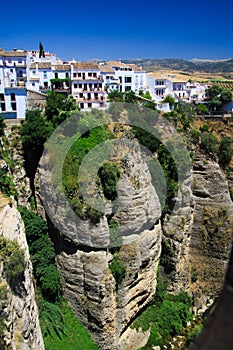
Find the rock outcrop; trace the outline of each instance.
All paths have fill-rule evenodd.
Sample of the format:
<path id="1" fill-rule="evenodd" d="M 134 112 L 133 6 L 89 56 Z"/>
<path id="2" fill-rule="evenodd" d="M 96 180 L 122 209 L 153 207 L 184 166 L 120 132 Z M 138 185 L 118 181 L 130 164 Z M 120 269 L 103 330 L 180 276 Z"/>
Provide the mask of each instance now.
<path id="1" fill-rule="evenodd" d="M 4 341 L 6 345 L 5 349 L 22 350 L 43 350 L 44 346 L 38 318 L 38 311 L 35 299 L 35 294 L 33 284 L 32 267 L 25 235 L 23 223 L 21 217 L 14 204 L 14 203 L 10 205 L 8 200 L 1 196 L 0 203 L 1 203 L 0 212 L 0 234 L 9 240 L 16 240 L 20 247 L 24 249 L 25 253 L 25 265 L 24 278 L 20 286 L 18 293 L 13 292 L 2 274 L 1 275 L 2 284 L 6 286 L 7 290 L 7 299 L 4 303 L 2 313 L 4 315 L 5 321 Z"/>
<path id="2" fill-rule="evenodd" d="M 191 266 L 191 282 L 190 289 L 195 296 L 196 306 L 198 308 L 205 304 L 208 298 L 215 298 L 219 293 L 222 288 L 229 258 L 233 235 L 233 204 L 230 197 L 227 180 L 218 164 L 212 160 L 208 160 L 203 157 L 196 157 L 193 170 L 194 180 L 193 192 L 195 203 L 194 221 L 191 234 L 189 257 Z"/>
<path id="3" fill-rule="evenodd" d="M 161 249 L 161 243 L 162 231 L 160 221 L 161 210 L 159 200 L 154 188 L 151 183 L 151 179 L 147 164 L 143 158 L 139 147 L 126 140 L 118 145 L 117 153 L 109 159 L 121 167 L 121 177 L 117 185 L 118 197 L 118 208 L 115 213 L 110 201 L 106 202 L 106 211 L 100 219 L 99 223 L 94 224 L 87 220 L 80 220 L 78 225 L 71 217 L 65 218 L 63 206 L 54 205 L 57 192 L 50 192 L 53 188 L 49 185 L 42 190 L 46 192 L 46 205 L 50 212 L 50 219 L 59 218 L 58 228 L 63 228 L 60 232 L 54 228 L 52 236 L 57 254 L 57 262 L 64 280 L 64 294 L 75 314 L 91 333 L 94 340 L 101 349 L 109 350 L 120 349 L 124 350 L 127 343 L 124 336 L 129 326 L 138 313 L 150 300 L 155 293 L 157 280 L 157 270 Z M 111 249 L 109 227 L 109 218 L 113 219 L 118 224 L 123 243 L 116 254 Z M 120 282 L 116 280 L 110 266 L 115 258 L 125 270 L 125 276 Z M 49 178 L 49 168 L 42 164 L 40 170 L 41 179 L 46 182 Z"/>
<path id="4" fill-rule="evenodd" d="M 229 257 L 232 242 L 233 232 L 233 204 L 230 197 L 227 180 L 223 172 L 219 166 L 215 161 L 206 158 L 204 154 L 195 157 L 193 168 L 193 181 L 186 181 L 190 189 L 193 182 L 191 206 L 183 209 L 179 212 L 177 217 L 164 223 L 163 228 L 163 253 L 162 262 L 170 281 L 168 289 L 172 292 L 176 292 L 179 290 L 186 290 L 193 295 L 195 308 L 196 311 L 200 310 L 204 311 L 208 305 L 210 305 L 219 294 L 222 288 Z"/>

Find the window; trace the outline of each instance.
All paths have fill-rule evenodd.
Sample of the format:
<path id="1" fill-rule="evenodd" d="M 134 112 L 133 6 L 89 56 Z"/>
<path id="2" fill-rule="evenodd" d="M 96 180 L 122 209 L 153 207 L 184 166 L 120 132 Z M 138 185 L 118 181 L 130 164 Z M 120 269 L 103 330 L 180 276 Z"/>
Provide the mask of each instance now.
<path id="1" fill-rule="evenodd" d="M 34 71 L 33 69 L 32 74 L 35 75 L 36 73 L 35 69 Z"/>
<path id="2" fill-rule="evenodd" d="M 77 77 L 77 73 L 73 73 L 73 76 L 74 78 Z"/>
<path id="3" fill-rule="evenodd" d="M 35 86 L 35 82 L 32 82 L 32 86 Z"/>
<path id="4" fill-rule="evenodd" d="M 69 78 L 69 73 L 67 71 L 65 74 L 66 78 Z"/>
<path id="5" fill-rule="evenodd" d="M 78 77 L 81 77 L 82 76 L 81 73 L 78 73 Z"/>
<path id="6" fill-rule="evenodd" d="M 92 73 L 89 72 L 88 75 L 88 77 L 92 77 Z"/>
<path id="7" fill-rule="evenodd" d="M 48 88 L 48 82 L 44 82 L 44 88 Z"/>
<path id="8" fill-rule="evenodd" d="M 97 78 L 95 77 L 97 77 L 97 73 L 93 73 L 93 77 Z"/>
<path id="9" fill-rule="evenodd" d="M 79 94 L 80 98 L 83 98 L 83 93 L 81 93 Z"/>
<path id="10" fill-rule="evenodd" d="M 0 94 L 0 101 L 4 101 L 4 94 Z"/>
<path id="11" fill-rule="evenodd" d="M 79 88 L 82 89 L 82 84 L 79 84 Z"/>
<path id="12" fill-rule="evenodd" d="M 12 102 L 11 105 L 13 111 L 16 111 L 17 110 L 16 106 L 16 102 Z"/>
<path id="13" fill-rule="evenodd" d="M 88 108 L 91 108 L 92 107 L 92 103 L 88 103 Z"/>
<path id="14" fill-rule="evenodd" d="M 46 78 L 47 78 L 47 72 L 45 70 L 43 73 L 43 77 Z"/>
<path id="15" fill-rule="evenodd" d="M 78 85 L 76 82 L 74 85 L 74 89 L 77 89 Z"/>
<path id="16" fill-rule="evenodd" d="M 83 109 L 84 107 L 84 103 L 80 103 L 80 109 Z"/>
<path id="17" fill-rule="evenodd" d="M 11 93 L 10 95 L 11 97 L 11 101 L 16 101 L 15 97 L 15 93 Z"/>
<path id="18" fill-rule="evenodd" d="M 10 69 L 10 73 L 13 73 L 13 69 Z"/>
<path id="19" fill-rule="evenodd" d="M 127 77 L 126 75 L 125 79 L 125 83 L 132 83 L 132 77 L 130 76 Z"/>
<path id="20" fill-rule="evenodd" d="M 125 86 L 125 91 L 131 91 L 131 86 Z"/>
<path id="21" fill-rule="evenodd" d="M 58 77 L 58 73 L 56 71 L 55 75 L 55 79 L 59 78 Z"/>
<path id="22" fill-rule="evenodd" d="M 1 103 L 1 109 L 2 111 L 6 111 L 5 103 Z"/>

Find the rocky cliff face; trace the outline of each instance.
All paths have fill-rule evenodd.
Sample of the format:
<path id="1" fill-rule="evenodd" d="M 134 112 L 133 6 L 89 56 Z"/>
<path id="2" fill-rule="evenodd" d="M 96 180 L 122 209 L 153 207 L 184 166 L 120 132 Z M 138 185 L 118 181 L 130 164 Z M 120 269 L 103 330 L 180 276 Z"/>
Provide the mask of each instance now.
<path id="1" fill-rule="evenodd" d="M 37 306 L 35 300 L 35 296 L 33 284 L 32 267 L 29 256 L 28 248 L 25 235 L 23 223 L 21 217 L 14 204 L 10 206 L 7 199 L 1 198 L 0 217 L 0 235 L 1 235 L 10 240 L 16 240 L 21 248 L 23 248 L 25 252 L 25 259 L 26 267 L 24 273 L 24 278 L 20 286 L 20 291 L 17 293 L 13 292 L 2 275 L 0 275 L 2 282 L 7 288 L 7 300 L 3 306 L 3 313 L 5 320 L 6 328 L 4 334 L 4 340 L 6 345 L 5 349 L 22 350 L 43 350 L 44 346 L 39 323 Z"/>
<path id="2" fill-rule="evenodd" d="M 160 255 L 162 231 L 159 219 L 161 212 L 159 200 L 152 185 L 148 167 L 141 154 L 139 146 L 128 145 L 128 141 L 118 145 L 118 153 L 110 159 L 122 167 L 122 173 L 118 185 L 118 210 L 114 213 L 111 203 L 106 203 L 106 211 L 98 224 L 91 224 L 90 220 L 84 220 L 77 225 L 71 218 L 65 231 L 60 232 L 53 228 L 53 239 L 57 252 L 57 261 L 64 280 L 64 293 L 74 312 L 81 321 L 91 332 L 93 338 L 100 348 L 108 350 L 119 349 L 126 350 L 125 334 L 130 324 L 139 311 L 149 302 L 156 290 L 157 269 Z M 110 238 L 108 220 L 109 215 L 118 224 L 123 242 L 117 254 L 111 255 Z M 117 283 L 109 266 L 115 258 L 125 268 L 125 275 L 122 281 Z M 56 215 L 59 210 L 60 221 L 63 220 L 64 214 L 61 207 L 55 206 L 52 200 L 54 194 L 48 192 L 52 189 L 48 187 L 46 194 L 47 201 L 51 200 L 52 214 Z M 43 180 L 49 179 L 48 169 L 42 166 L 40 171 Z M 72 229 L 73 239 L 71 234 L 66 235 L 67 229 Z M 60 222 L 59 227 L 64 228 L 64 224 Z M 121 165 L 124 158 L 124 167 Z"/>
<path id="3" fill-rule="evenodd" d="M 189 289 L 196 295 L 197 307 L 200 307 L 205 304 L 208 298 L 215 298 L 219 293 L 223 284 L 231 248 L 233 233 L 233 204 L 230 198 L 227 180 L 218 164 L 212 160 L 208 160 L 203 157 L 196 157 L 193 170 L 194 178 L 194 184 L 193 191 L 195 203 L 194 222 L 192 227 L 189 256 L 191 267 L 191 274 L 192 282 Z"/>
<path id="4" fill-rule="evenodd" d="M 176 220 L 169 221 L 169 225 L 165 222 L 163 228 L 164 235 L 163 242 L 163 263 L 170 280 L 169 290 L 173 292 L 180 289 L 189 291 L 194 297 L 195 308 L 204 310 L 207 304 L 212 302 L 219 294 L 222 287 L 229 257 L 233 234 L 233 204 L 230 198 L 227 179 L 219 166 L 215 161 L 208 159 L 203 155 L 198 155 L 195 159 L 193 167 L 192 206 L 183 210 Z M 191 187 L 191 183 L 186 184 Z"/>

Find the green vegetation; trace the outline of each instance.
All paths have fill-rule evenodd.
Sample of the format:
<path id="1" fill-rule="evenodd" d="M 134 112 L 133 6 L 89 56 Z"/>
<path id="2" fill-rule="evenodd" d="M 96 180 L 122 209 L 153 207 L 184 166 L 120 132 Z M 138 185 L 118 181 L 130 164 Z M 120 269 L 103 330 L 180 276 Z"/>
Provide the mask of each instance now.
<path id="1" fill-rule="evenodd" d="M 210 132 L 205 131 L 201 133 L 201 141 L 200 146 L 202 150 L 206 152 L 206 153 L 210 155 L 213 154 L 217 154 L 218 148 L 218 141 L 216 137 Z"/>
<path id="2" fill-rule="evenodd" d="M 118 290 L 118 287 L 124 278 L 125 277 L 126 269 L 126 268 L 118 257 L 117 253 L 115 253 L 113 259 L 109 265 L 109 267 L 115 280 L 116 284 L 116 290 Z"/>
<path id="3" fill-rule="evenodd" d="M 223 136 L 220 143 L 218 152 L 218 156 L 220 165 L 224 168 L 230 164 L 231 158 L 233 154 L 233 147 L 231 146 L 232 142 L 231 138 L 224 136 Z"/>
<path id="4" fill-rule="evenodd" d="M 144 332 L 150 328 L 151 328 L 150 336 L 148 342 L 146 346 L 141 349 L 146 350 L 150 350 L 153 346 L 158 345 L 162 345 L 172 337 L 178 334 L 181 329 L 186 326 L 187 322 L 192 319 L 192 315 L 190 311 L 192 304 L 191 298 L 186 293 L 182 292 L 177 295 L 166 294 L 166 287 L 162 280 L 160 276 L 158 276 L 157 283 L 157 288 L 156 293 L 153 299 L 150 303 L 148 307 L 139 315 L 133 323 L 132 327 L 137 329 L 141 327 Z"/>
<path id="5" fill-rule="evenodd" d="M 53 131 L 52 123 L 46 121 L 39 110 L 33 110 L 26 113 L 26 118 L 23 122 L 21 126 L 20 132 L 24 154 L 25 165 L 25 169 L 27 174 L 30 179 L 34 179 L 35 173 L 41 156 L 43 152 L 43 147 L 44 143 Z"/>
<path id="6" fill-rule="evenodd" d="M 4 129 L 6 126 L 5 121 L 4 123 L 4 119 L 0 114 L 0 136 L 1 138 L 4 134 Z"/>
<path id="7" fill-rule="evenodd" d="M 103 190 L 104 196 L 109 200 L 115 200 L 117 197 L 117 183 L 119 179 L 120 175 L 120 171 L 118 167 L 115 163 L 111 162 L 105 162 L 100 168 L 98 172 L 98 174 L 100 178 Z"/>
<path id="8" fill-rule="evenodd" d="M 25 268 L 24 251 L 15 240 L 13 241 L 9 240 L 2 236 L 0 236 L 0 261 L 3 265 L 3 272 L 6 279 L 13 292 L 17 292 L 18 284 L 23 278 Z"/>
<path id="9" fill-rule="evenodd" d="M 51 335 L 48 331 L 45 336 L 45 332 L 43 331 L 44 336 L 45 350 L 60 350 L 58 349 L 67 350 L 98 350 L 97 344 L 95 345 L 90 336 L 88 332 L 77 319 L 72 312 L 68 306 L 66 301 L 62 300 L 59 305 L 59 309 L 61 314 L 62 314 L 64 326 L 62 330 L 58 330 L 59 337 L 57 336 L 57 332 L 54 330 L 51 331 Z M 42 331 L 44 326 L 41 321 Z"/>
<path id="10" fill-rule="evenodd" d="M 7 169 L 8 168 L 1 168 L 0 171 L 0 191 L 9 197 L 12 195 L 16 198 L 17 198 L 18 194 L 15 188 L 14 181 L 13 183 L 13 178 L 9 173 Z"/>
<path id="11" fill-rule="evenodd" d="M 31 260 L 33 265 L 34 275 L 37 281 L 37 285 L 40 289 L 43 298 L 50 302 L 55 302 L 59 300 L 60 296 L 60 276 L 57 270 L 55 262 L 55 253 L 54 248 L 50 240 L 47 232 L 48 230 L 46 222 L 39 217 L 34 213 L 29 211 L 23 207 L 19 207 L 25 225 L 25 229 L 27 240 L 29 245 L 29 249 Z"/>
<path id="12" fill-rule="evenodd" d="M 208 102 L 209 107 L 211 111 L 219 111 L 223 104 L 224 104 L 231 101 L 232 99 L 232 92 L 229 90 L 225 89 L 221 86 L 218 84 L 214 83 L 211 87 L 206 90 L 206 99 Z"/>
<path id="13" fill-rule="evenodd" d="M 78 178 L 79 168 L 81 163 L 86 154 L 93 148 L 103 142 L 113 137 L 113 136 L 108 130 L 106 126 L 98 126 L 100 127 L 93 128 L 73 143 L 66 157 L 63 168 L 63 184 L 66 195 L 70 203 L 72 208 L 77 215 L 85 219 L 89 218 L 94 224 L 99 222 L 102 215 L 103 214 L 84 203 L 82 196 L 79 190 L 79 185 L 78 181 L 81 181 L 84 185 L 88 183 L 89 171 L 84 180 L 82 180 L 80 176 Z M 119 175 L 119 170 L 113 163 L 106 163 L 99 169 L 99 174 L 100 178 L 97 176 L 96 180 L 98 185 L 98 180 L 102 179 L 102 184 L 104 195 L 109 199 L 113 200 L 116 196 L 116 186 Z M 93 162 L 89 162 L 89 167 L 96 164 L 98 167 L 98 159 L 94 158 Z M 107 146 L 104 151 L 108 152 Z M 107 174 L 109 177 L 106 179 Z"/>
<path id="14" fill-rule="evenodd" d="M 40 323 L 45 344 L 45 350 L 60 349 L 69 350 L 74 348 L 78 350 L 89 349 L 98 349 L 91 339 L 88 333 L 72 313 L 61 293 L 61 279 L 55 263 L 55 253 L 53 245 L 50 240 L 47 232 L 48 230 L 47 223 L 34 213 L 29 211 L 23 207 L 19 207 L 25 225 L 25 229 L 31 258 L 33 266 L 34 274 L 36 281 Z"/>

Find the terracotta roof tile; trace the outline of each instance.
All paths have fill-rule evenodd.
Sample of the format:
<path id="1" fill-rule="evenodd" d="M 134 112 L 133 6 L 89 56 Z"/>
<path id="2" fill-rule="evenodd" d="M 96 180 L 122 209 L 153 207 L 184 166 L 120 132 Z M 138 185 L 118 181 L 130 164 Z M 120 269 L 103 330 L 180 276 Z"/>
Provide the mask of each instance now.
<path id="1" fill-rule="evenodd" d="M 72 64 L 75 69 L 82 70 L 99 70 L 99 67 L 97 63 L 93 62 L 75 62 L 77 63 L 72 63 Z"/>
<path id="2" fill-rule="evenodd" d="M 1 50 L 0 53 L 0 55 L 7 57 L 26 57 L 27 55 L 27 51 L 9 51 Z"/>
<path id="3" fill-rule="evenodd" d="M 99 65 L 99 68 L 101 72 L 111 73 L 114 72 L 113 68 L 109 65 Z"/>
<path id="4" fill-rule="evenodd" d="M 53 65 L 53 70 L 65 71 L 70 70 L 71 70 L 71 66 L 68 64 L 56 64 L 58 65 Z"/>

